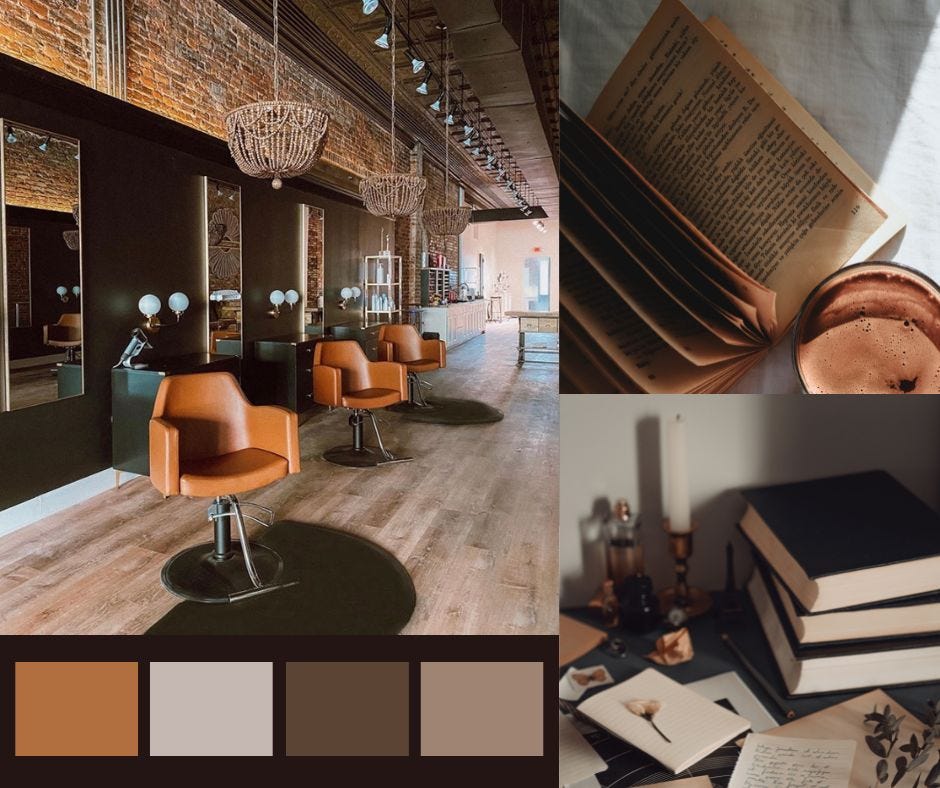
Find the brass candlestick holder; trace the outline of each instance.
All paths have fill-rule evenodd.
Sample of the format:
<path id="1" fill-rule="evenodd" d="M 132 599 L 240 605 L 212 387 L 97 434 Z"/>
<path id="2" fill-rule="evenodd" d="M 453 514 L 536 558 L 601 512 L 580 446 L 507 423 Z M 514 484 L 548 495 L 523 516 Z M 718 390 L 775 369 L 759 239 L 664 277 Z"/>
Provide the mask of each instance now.
<path id="1" fill-rule="evenodd" d="M 663 527 L 669 538 L 670 552 L 675 560 L 676 582 L 674 586 L 665 589 L 659 593 L 661 612 L 666 615 L 675 608 L 684 611 L 687 618 L 702 615 L 712 607 L 712 599 L 709 593 L 701 589 L 689 586 L 687 582 L 688 561 L 693 551 L 693 532 L 699 527 L 693 522 L 689 531 L 676 532 L 671 529 L 670 519 L 666 518 L 663 522 Z"/>

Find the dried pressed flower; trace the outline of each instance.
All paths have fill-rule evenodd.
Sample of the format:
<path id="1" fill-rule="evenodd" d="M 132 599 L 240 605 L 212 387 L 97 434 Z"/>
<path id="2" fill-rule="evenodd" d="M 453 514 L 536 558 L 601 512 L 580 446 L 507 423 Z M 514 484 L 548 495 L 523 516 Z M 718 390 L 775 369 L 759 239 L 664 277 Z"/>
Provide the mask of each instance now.
<path id="1" fill-rule="evenodd" d="M 668 743 L 672 743 L 670 739 L 663 733 L 653 720 L 654 715 L 658 713 L 662 707 L 661 702 L 654 700 L 635 700 L 626 703 L 626 708 L 632 713 L 646 720 L 661 737 Z"/>

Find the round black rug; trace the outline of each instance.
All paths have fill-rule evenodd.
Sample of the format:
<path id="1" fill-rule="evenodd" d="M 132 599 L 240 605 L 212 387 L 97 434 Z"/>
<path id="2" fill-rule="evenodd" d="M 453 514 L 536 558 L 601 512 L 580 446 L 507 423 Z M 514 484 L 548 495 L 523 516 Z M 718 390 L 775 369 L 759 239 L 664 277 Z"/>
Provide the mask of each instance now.
<path id="1" fill-rule="evenodd" d="M 399 633 L 411 617 L 416 603 L 416 593 L 411 578 L 402 564 L 384 548 L 355 535 L 317 525 L 283 521 L 266 531 L 256 541 L 278 552 L 285 562 L 280 582 L 300 580 L 296 585 L 230 604 L 208 604 L 186 601 L 177 605 L 147 631 L 150 635 L 193 634 L 257 635 L 383 635 Z"/>
<path id="2" fill-rule="evenodd" d="M 400 414 L 407 420 L 418 422 L 451 425 L 467 425 L 493 423 L 503 420 L 504 415 L 501 411 L 485 403 L 475 400 L 443 398 L 427 398 L 428 408 L 415 407 L 405 403 L 387 408 Z"/>

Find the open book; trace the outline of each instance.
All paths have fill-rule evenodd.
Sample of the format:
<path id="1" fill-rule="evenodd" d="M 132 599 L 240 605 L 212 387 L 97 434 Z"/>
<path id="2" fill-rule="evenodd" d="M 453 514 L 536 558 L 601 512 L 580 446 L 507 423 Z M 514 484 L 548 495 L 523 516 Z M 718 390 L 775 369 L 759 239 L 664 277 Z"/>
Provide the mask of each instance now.
<path id="1" fill-rule="evenodd" d="M 716 18 L 702 24 L 679 0 L 663 0 L 584 120 L 562 105 L 562 251 L 561 290 L 562 322 L 573 366 L 563 372 L 570 382 L 594 367 L 613 388 L 661 393 L 725 392 L 784 335 L 813 287 L 845 263 L 868 259 L 905 226 L 902 217 L 873 181 Z"/>
<path id="2" fill-rule="evenodd" d="M 578 712 L 609 732 L 635 746 L 677 774 L 693 765 L 735 737 L 748 730 L 751 724 L 745 719 L 650 668 L 627 680 L 592 696 L 577 707 Z M 653 716 L 652 722 L 630 711 L 627 704 L 640 700 L 657 702 L 660 707 Z"/>

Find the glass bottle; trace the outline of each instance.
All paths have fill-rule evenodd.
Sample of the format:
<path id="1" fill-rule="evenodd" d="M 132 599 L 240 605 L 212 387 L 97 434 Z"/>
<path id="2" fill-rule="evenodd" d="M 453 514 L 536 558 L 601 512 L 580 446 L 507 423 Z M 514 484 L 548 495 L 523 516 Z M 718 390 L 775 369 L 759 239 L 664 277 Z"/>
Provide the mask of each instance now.
<path id="1" fill-rule="evenodd" d="M 608 577 L 613 581 L 615 589 L 619 589 L 626 579 L 644 573 L 643 547 L 639 539 L 640 515 L 632 515 L 628 501 L 618 498 L 605 525 L 606 547 Z"/>

